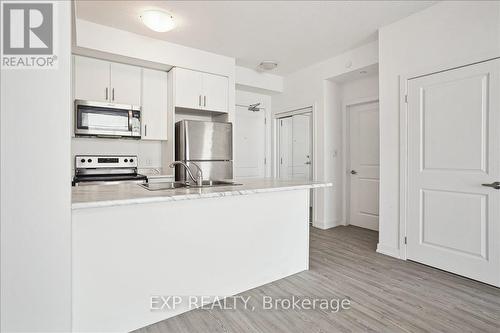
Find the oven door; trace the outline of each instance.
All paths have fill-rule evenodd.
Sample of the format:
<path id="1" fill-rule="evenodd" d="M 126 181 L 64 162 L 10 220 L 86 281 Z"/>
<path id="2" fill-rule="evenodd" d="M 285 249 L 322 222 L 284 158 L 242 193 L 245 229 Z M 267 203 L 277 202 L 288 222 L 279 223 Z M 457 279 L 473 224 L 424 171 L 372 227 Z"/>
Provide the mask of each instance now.
<path id="1" fill-rule="evenodd" d="M 140 138 L 140 113 L 139 108 L 128 105 L 110 104 L 104 103 L 75 100 L 75 135 L 80 136 L 124 137 L 135 137 Z"/>

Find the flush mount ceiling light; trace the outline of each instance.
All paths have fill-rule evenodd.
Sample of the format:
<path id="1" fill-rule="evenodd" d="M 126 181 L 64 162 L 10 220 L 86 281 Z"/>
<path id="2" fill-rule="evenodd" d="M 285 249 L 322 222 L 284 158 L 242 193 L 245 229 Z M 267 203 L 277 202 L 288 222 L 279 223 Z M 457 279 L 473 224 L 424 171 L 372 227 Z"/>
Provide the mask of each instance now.
<path id="1" fill-rule="evenodd" d="M 258 68 L 265 71 L 269 71 L 275 69 L 276 67 L 277 69 L 278 63 L 274 61 L 262 61 L 258 66 Z"/>
<path id="2" fill-rule="evenodd" d="M 140 17 L 140 18 L 145 26 L 146 26 L 152 30 L 158 32 L 165 32 L 171 30 L 175 27 L 175 23 L 174 19 L 172 15 L 164 11 L 158 10 L 145 10 Z"/>

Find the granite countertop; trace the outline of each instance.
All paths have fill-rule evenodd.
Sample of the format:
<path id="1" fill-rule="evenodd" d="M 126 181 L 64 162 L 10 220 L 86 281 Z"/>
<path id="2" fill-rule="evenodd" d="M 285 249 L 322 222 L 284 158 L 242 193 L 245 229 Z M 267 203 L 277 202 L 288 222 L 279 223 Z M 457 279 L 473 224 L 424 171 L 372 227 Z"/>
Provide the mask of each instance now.
<path id="1" fill-rule="evenodd" d="M 292 180 L 268 179 L 243 179 L 233 181 L 244 185 L 210 187 L 202 188 L 183 188 L 153 191 L 148 190 L 136 184 L 96 185 L 77 186 L 72 188 L 72 209 L 78 209 L 125 205 L 158 202 L 186 200 L 205 198 L 209 198 L 260 193 L 326 187 L 332 186 L 333 183 Z"/>

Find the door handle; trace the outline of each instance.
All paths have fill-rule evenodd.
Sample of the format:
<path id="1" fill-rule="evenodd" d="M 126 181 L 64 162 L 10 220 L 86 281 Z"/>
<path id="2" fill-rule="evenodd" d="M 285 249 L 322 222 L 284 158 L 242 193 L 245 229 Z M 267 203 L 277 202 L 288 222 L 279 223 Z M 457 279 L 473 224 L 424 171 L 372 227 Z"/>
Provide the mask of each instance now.
<path id="1" fill-rule="evenodd" d="M 357 171 L 353 170 L 352 170 L 349 172 L 353 175 L 356 175 L 357 173 Z"/>
<path id="2" fill-rule="evenodd" d="M 205 94 L 204 99 L 204 105 L 202 106 L 206 107 L 206 101 L 207 99 Z"/>
<path id="3" fill-rule="evenodd" d="M 116 89 L 112 88 L 112 101 L 116 100 L 115 99 L 115 90 Z"/>
<path id="4" fill-rule="evenodd" d="M 482 186 L 489 187 L 491 187 L 495 189 L 500 190 L 500 182 L 498 181 L 496 182 L 494 182 L 490 184 L 482 184 Z"/>
<path id="5" fill-rule="evenodd" d="M 105 100 L 108 101 L 108 87 L 106 87 L 105 90 Z"/>
<path id="6" fill-rule="evenodd" d="M 200 94 L 199 96 L 199 104 L 200 108 L 202 106 L 201 99 L 202 101 L 202 97 Z"/>

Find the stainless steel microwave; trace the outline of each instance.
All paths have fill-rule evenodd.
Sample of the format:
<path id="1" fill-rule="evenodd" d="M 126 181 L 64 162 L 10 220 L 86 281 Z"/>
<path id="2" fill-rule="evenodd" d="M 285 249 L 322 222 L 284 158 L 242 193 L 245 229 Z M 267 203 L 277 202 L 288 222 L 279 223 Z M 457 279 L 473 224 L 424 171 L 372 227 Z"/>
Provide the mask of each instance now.
<path id="1" fill-rule="evenodd" d="M 75 136 L 120 137 L 141 138 L 141 111 L 139 106 L 80 100 L 75 100 Z"/>

